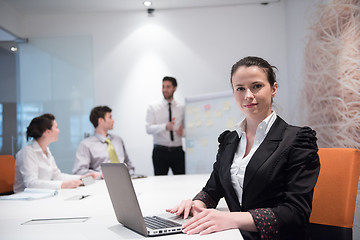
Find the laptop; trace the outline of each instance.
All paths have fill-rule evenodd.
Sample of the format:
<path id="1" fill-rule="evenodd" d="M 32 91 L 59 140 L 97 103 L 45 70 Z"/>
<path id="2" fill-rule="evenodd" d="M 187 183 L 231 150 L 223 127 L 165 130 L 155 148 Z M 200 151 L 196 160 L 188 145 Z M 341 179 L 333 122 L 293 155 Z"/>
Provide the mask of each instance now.
<path id="1" fill-rule="evenodd" d="M 178 233 L 182 233 L 182 224 L 178 222 L 158 216 L 149 216 L 143 217 L 132 182 L 131 177 L 125 164 L 121 163 L 102 163 L 101 166 L 106 184 L 118 222 L 122 224 L 126 227 L 145 236 L 154 236 Z"/>

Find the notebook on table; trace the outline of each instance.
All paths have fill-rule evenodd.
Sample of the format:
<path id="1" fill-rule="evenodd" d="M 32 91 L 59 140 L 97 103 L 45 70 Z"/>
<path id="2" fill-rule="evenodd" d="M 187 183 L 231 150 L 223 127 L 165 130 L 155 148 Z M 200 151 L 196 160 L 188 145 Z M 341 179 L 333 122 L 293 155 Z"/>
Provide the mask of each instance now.
<path id="1" fill-rule="evenodd" d="M 182 224 L 178 222 L 158 216 L 149 216 L 143 217 L 132 182 L 131 177 L 125 164 L 121 163 L 103 163 L 101 165 L 102 171 L 110 197 L 118 222 L 124 225 L 124 226 L 145 236 L 153 236 L 178 233 L 182 233 Z"/>

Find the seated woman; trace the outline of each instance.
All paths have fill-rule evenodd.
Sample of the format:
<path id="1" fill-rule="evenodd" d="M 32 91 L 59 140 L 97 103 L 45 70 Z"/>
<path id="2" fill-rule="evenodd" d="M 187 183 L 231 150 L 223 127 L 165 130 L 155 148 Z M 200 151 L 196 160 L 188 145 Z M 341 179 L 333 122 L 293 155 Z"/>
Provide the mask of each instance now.
<path id="1" fill-rule="evenodd" d="M 278 88 L 273 66 L 263 59 L 256 57 L 246 57 L 233 65 L 231 72 L 231 82 L 235 100 L 239 109 L 245 116 L 244 120 L 237 126 L 235 131 L 226 131 L 219 136 L 219 148 L 210 178 L 203 189 L 192 199 L 184 200 L 177 206 L 166 211 L 179 215 L 183 214 L 186 219 L 190 213 L 194 217 L 185 222 L 183 231 L 188 234 L 205 234 L 228 229 L 239 229 L 244 239 L 279 239 L 304 240 L 308 239 L 307 229 L 312 206 L 313 189 L 316 183 L 320 168 L 319 158 L 317 153 L 316 134 L 310 127 L 298 127 L 289 125 L 272 110 L 272 103 Z M 222 212 L 214 209 L 223 196 L 231 212 Z"/>
<path id="2" fill-rule="evenodd" d="M 26 188 L 45 188 L 50 189 L 71 188 L 75 188 L 82 184 L 81 178 L 86 176 L 65 174 L 60 171 L 56 164 L 55 160 L 48 147 L 49 144 L 58 140 L 58 135 L 59 131 L 55 117 L 51 114 L 44 114 L 33 119 L 27 129 L 27 140 L 33 138 L 32 142 L 22 148 L 16 155 L 14 192 L 18 192 L 22 191 Z M 96 178 L 96 174 L 88 174 L 95 178 Z"/>

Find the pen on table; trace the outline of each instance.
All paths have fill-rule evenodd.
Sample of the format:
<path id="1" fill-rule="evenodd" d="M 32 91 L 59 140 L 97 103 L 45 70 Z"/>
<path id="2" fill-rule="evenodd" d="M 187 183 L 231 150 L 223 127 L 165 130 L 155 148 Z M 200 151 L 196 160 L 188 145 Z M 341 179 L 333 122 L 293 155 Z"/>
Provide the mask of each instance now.
<path id="1" fill-rule="evenodd" d="M 79 200 L 81 200 L 85 198 L 91 196 L 89 195 L 83 195 L 81 196 L 80 196 Z"/>

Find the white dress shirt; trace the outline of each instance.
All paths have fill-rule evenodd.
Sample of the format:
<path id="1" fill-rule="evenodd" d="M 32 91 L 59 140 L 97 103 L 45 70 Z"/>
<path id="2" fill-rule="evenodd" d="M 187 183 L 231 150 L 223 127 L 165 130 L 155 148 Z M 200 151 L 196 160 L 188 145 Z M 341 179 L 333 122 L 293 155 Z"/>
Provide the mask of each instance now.
<path id="1" fill-rule="evenodd" d="M 179 128 L 180 125 L 184 126 L 184 106 L 176 101 L 174 99 L 171 103 L 172 116 L 175 120 L 174 131 L 174 141 L 171 141 L 170 136 L 170 132 L 166 130 L 166 125 L 169 121 L 168 101 L 164 98 L 160 101 L 150 105 L 147 110 L 146 119 L 146 133 L 153 135 L 153 140 L 154 144 L 170 147 L 177 147 L 182 145 L 182 136 L 177 135 L 175 131 Z"/>
<path id="2" fill-rule="evenodd" d="M 110 162 L 107 143 L 105 141 L 106 137 L 100 134 L 96 134 L 83 140 L 79 145 L 77 149 L 73 170 L 72 172 L 75 174 L 81 174 L 83 175 L 92 172 L 96 172 L 101 173 L 101 163 L 106 163 Z M 127 154 L 123 141 L 118 135 L 108 134 L 107 138 L 108 137 L 114 147 L 117 156 L 120 163 L 125 163 L 129 170 L 130 174 L 133 174 L 135 169 Z"/>
<path id="3" fill-rule="evenodd" d="M 237 150 L 234 156 L 233 162 L 231 166 L 231 176 L 232 184 L 238 197 L 240 204 L 242 203 L 242 194 L 245 171 L 248 164 L 253 155 L 265 138 L 270 129 L 277 117 L 277 116 L 274 110 L 271 114 L 260 123 L 257 128 L 256 133 L 252 147 L 248 155 L 244 158 L 247 142 L 245 130 L 246 130 L 246 119 L 243 120 L 236 128 L 237 133 L 240 138 L 240 142 Z"/>
<path id="4" fill-rule="evenodd" d="M 25 146 L 16 154 L 15 171 L 15 175 L 14 192 L 18 192 L 22 191 L 26 188 L 39 188 L 56 189 L 60 189 L 63 181 L 76 179 L 80 179 L 81 176 L 77 175 L 73 175 L 62 173 L 57 166 L 55 160 L 50 151 L 47 147 L 47 156 L 43 151 L 35 139 L 32 142 Z"/>

